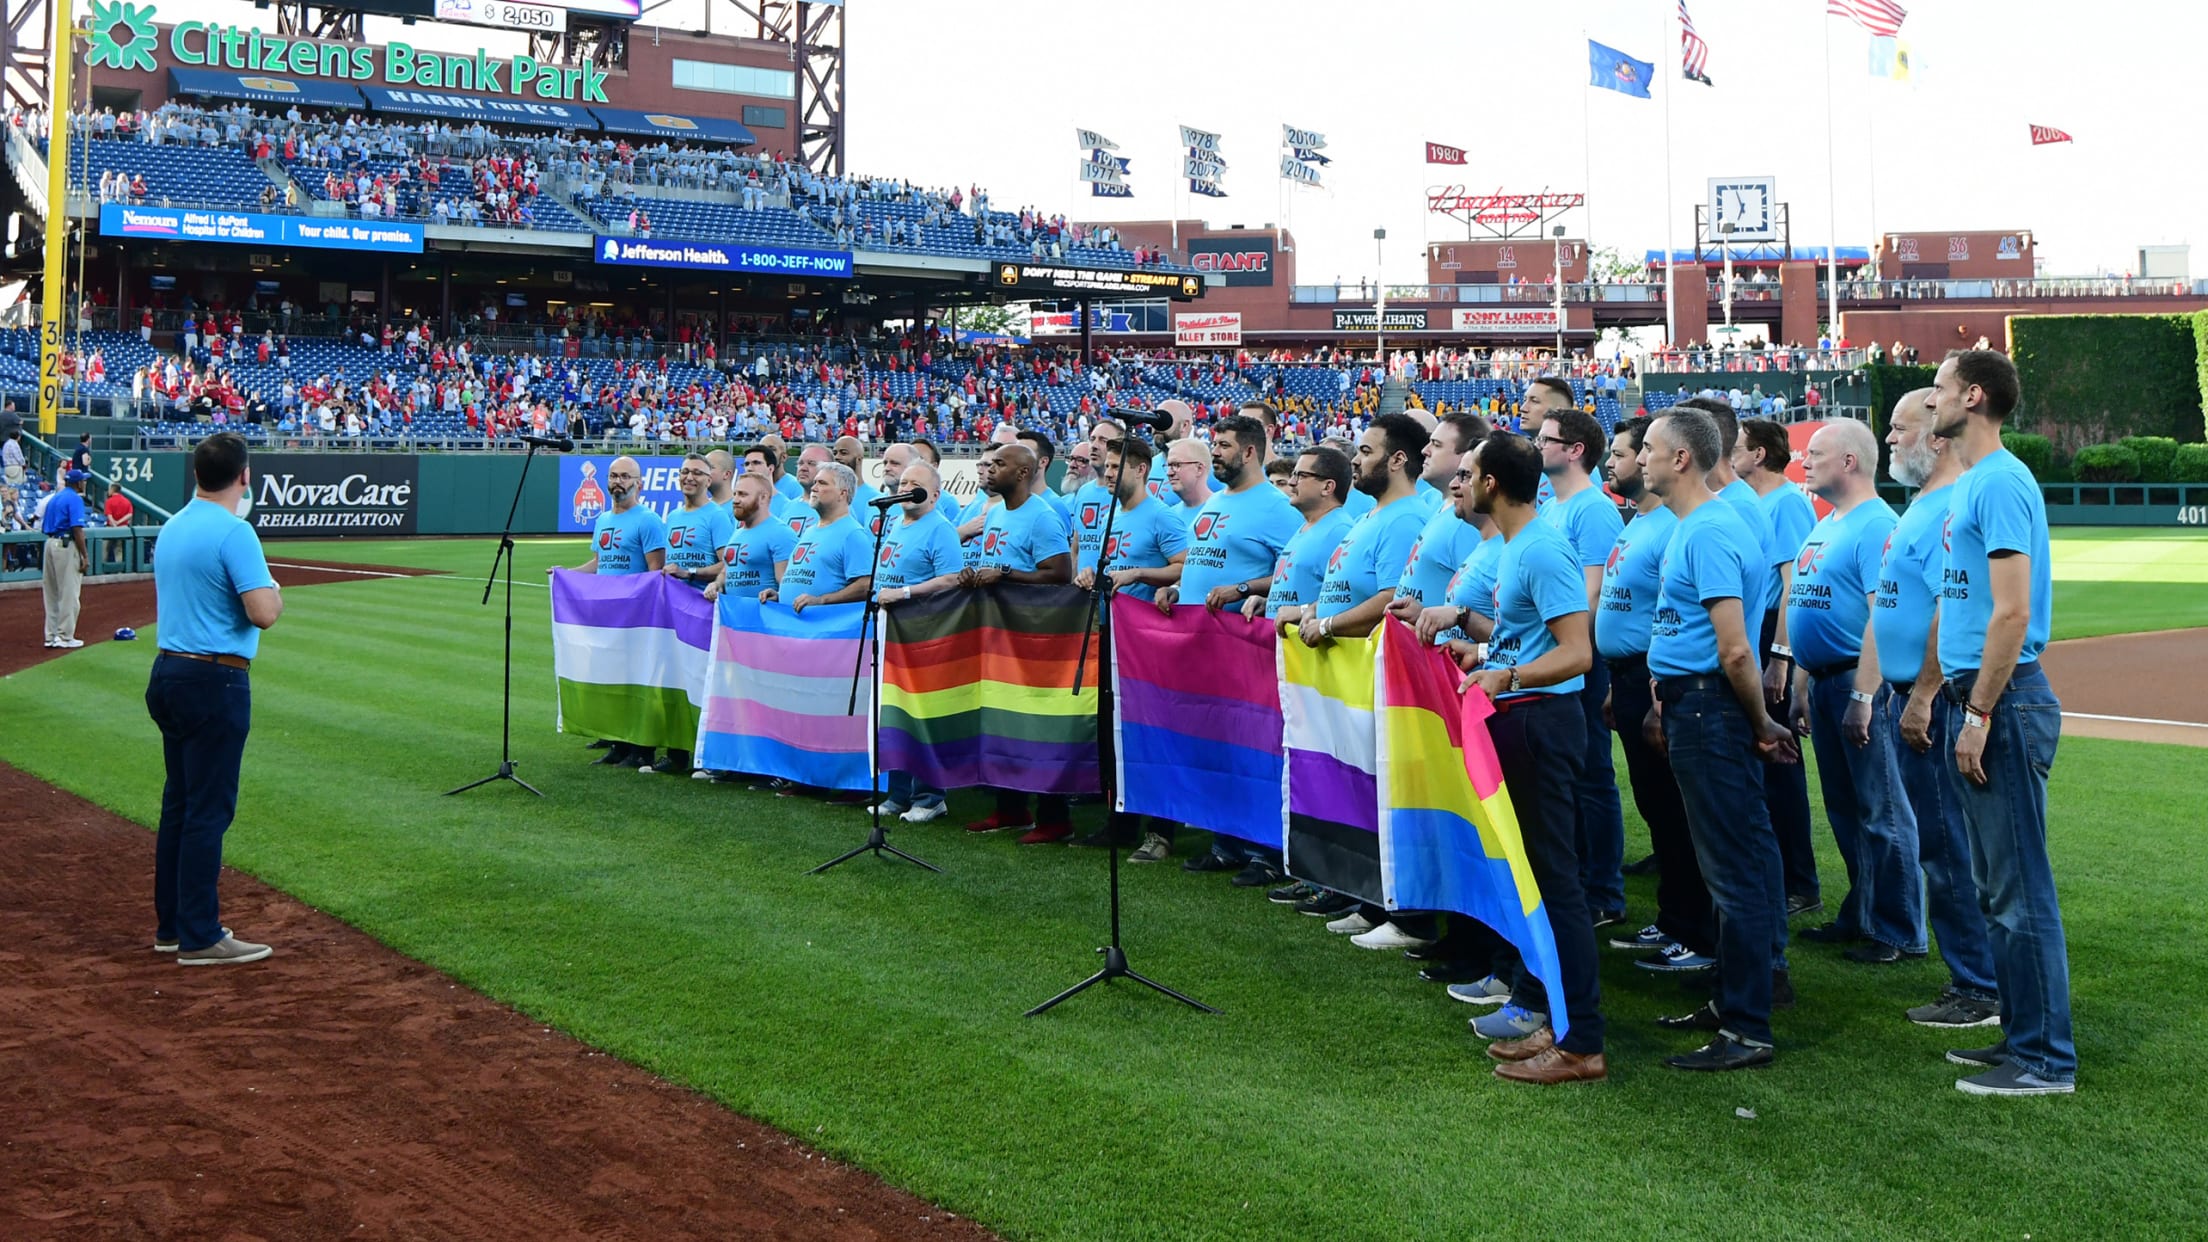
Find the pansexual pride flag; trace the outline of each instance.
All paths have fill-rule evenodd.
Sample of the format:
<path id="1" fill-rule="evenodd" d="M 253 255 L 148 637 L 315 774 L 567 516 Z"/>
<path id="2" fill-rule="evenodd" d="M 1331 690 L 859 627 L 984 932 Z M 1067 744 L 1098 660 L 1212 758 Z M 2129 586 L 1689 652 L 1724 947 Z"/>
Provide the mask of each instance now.
<path id="1" fill-rule="evenodd" d="M 1475 918 L 1508 940 L 1547 989 L 1557 1037 L 1569 1031 L 1569 1017 L 1562 1012 L 1564 992 L 1552 930 L 1524 850 L 1521 835 L 1486 724 L 1495 709 L 1483 693 L 1458 694 L 1459 671 L 1443 650 L 1421 646 L 1408 628 L 1390 621 L 1381 632 L 1380 693 L 1376 700 L 1379 794 L 1383 808 L 1379 834 L 1380 862 L 1389 909 L 1453 911 Z"/>
<path id="2" fill-rule="evenodd" d="M 871 661 L 862 669 L 855 711 L 850 711 L 852 672 L 859 655 L 864 604 L 812 606 L 800 615 L 785 605 L 725 594 L 719 602 L 695 754 L 696 765 L 713 770 L 780 777 L 818 788 L 858 791 L 872 788 L 869 760 L 873 674 Z"/>
<path id="3" fill-rule="evenodd" d="M 713 609 L 698 590 L 656 574 L 613 576 L 557 569 L 552 576 L 552 628 L 558 695 L 558 726 L 562 732 L 656 747 L 690 748 L 697 736 L 713 626 Z"/>
<path id="4" fill-rule="evenodd" d="M 1385 894 L 1378 835 L 1380 828 L 1375 711 L 1375 665 L 1378 647 L 1373 639 L 1334 639 L 1312 649 L 1293 636 L 1277 643 L 1284 771 L 1281 798 L 1286 867 L 1294 877 L 1377 904 L 1384 904 Z"/>
<path id="5" fill-rule="evenodd" d="M 1098 652 L 1092 641 L 1079 695 L 1070 692 L 1092 610 L 1089 593 L 1074 587 L 1002 583 L 988 589 L 950 590 L 881 610 L 882 648 L 880 765 L 941 787 L 989 786 L 1038 793 L 1094 793 L 1100 789 L 1097 760 Z"/>
<path id="6" fill-rule="evenodd" d="M 1281 847 L 1282 714 L 1271 622 L 1245 620 L 1238 612 L 1183 605 L 1167 618 L 1151 602 L 1119 594 L 1113 600 L 1114 743 L 1116 807 L 1125 812 L 1157 816 L 1277 849 Z"/>

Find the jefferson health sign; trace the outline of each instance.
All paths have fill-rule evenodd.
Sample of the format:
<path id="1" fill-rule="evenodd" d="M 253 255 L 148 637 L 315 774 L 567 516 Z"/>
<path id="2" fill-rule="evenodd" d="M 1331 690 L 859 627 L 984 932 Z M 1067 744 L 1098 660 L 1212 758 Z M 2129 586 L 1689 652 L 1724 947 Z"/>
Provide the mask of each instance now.
<path id="1" fill-rule="evenodd" d="M 758 273 L 795 277 L 851 278 L 854 272 L 851 252 L 776 247 L 700 241 L 623 238 L 600 236 L 595 243 L 596 261 L 605 265 L 685 268 L 716 271 Z"/>
<path id="2" fill-rule="evenodd" d="M 416 534 L 419 499 L 417 459 L 411 455 L 316 454 L 260 454 L 253 457 L 250 522 L 261 536 L 408 535 Z"/>
<path id="3" fill-rule="evenodd" d="M 300 247 L 304 248 L 418 254 L 424 250 L 424 226 L 418 223 L 312 216 L 270 215 L 248 212 L 142 206 L 108 203 L 101 205 L 100 230 L 102 236 Z"/>

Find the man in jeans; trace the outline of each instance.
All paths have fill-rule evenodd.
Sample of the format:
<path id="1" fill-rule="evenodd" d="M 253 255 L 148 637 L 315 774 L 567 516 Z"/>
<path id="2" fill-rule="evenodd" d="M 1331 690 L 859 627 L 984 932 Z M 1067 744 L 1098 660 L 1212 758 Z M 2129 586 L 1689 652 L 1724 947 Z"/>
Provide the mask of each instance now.
<path id="1" fill-rule="evenodd" d="M 1717 988 L 1713 1001 L 1687 1015 L 1659 1020 L 1668 1029 L 1711 1031 L 1713 1038 L 1697 1051 L 1667 1059 L 1666 1065 L 1682 1070 L 1725 1071 L 1769 1065 L 1774 1058 L 1770 1014 L 1783 977 L 1778 974 L 1782 898 L 1781 859 L 1761 793 L 1761 759 L 1798 759 L 1789 729 L 1769 716 L 1743 601 L 1761 603 L 1760 576 L 1745 552 L 1762 544 L 1712 492 L 1706 477 L 1724 450 L 1716 422 L 1706 413 L 1692 409 L 1669 412 L 1650 426 L 1640 460 L 1644 481 L 1679 519 L 1664 557 L 1660 599 L 1652 627 L 1647 666 L 1656 683 L 1656 707 L 1647 723 L 1651 743 L 1667 749 L 1681 793 L 1697 858 L 1719 913 Z"/>
<path id="2" fill-rule="evenodd" d="M 1965 471 L 1951 487 L 1936 638 L 1937 657 L 1946 686 L 1943 714 L 1954 749 L 1947 784 L 1959 803 L 1972 846 L 1973 870 L 1993 949 L 2004 1039 L 1991 1047 L 1948 1052 L 1948 1060 L 1982 1071 L 1957 1082 L 1960 1091 L 1983 1095 L 2065 1094 L 2074 1091 L 2076 1052 L 2071 1027 L 2067 949 L 2047 846 L 2046 783 L 2060 737 L 2060 705 L 2037 661 L 2051 629 L 2051 550 L 2042 495 L 2028 469 L 2001 445 L 2001 430 L 2021 395 L 2014 363 L 1996 351 L 1971 349 L 1942 362 L 1930 401 L 1936 433 L 1950 440 Z"/>
<path id="3" fill-rule="evenodd" d="M 156 843 L 155 950 L 177 953 L 181 965 L 243 964 L 269 957 L 270 946 L 239 941 L 220 923 L 217 887 L 224 835 L 234 816 L 242 756 L 250 724 L 249 668 L 262 630 L 274 625 L 283 608 L 278 586 L 270 575 L 256 534 L 234 511 L 249 487 L 248 448 L 241 436 L 225 432 L 204 439 L 193 451 L 196 497 L 163 528 L 155 572 L 160 650 L 145 694 L 149 712 L 162 733 L 166 777 Z"/>

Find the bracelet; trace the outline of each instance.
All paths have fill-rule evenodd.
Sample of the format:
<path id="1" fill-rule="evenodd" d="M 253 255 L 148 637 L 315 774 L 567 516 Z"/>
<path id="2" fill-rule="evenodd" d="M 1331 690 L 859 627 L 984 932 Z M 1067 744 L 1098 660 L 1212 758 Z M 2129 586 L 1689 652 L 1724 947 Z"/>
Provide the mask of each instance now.
<path id="1" fill-rule="evenodd" d="M 1874 704 L 1874 695 L 1856 690 L 1851 690 L 1849 696 L 1852 702 L 1867 705 Z"/>
<path id="2" fill-rule="evenodd" d="M 1793 663 L 1794 655 L 1790 647 L 1773 643 L 1769 650 L 1771 655 Z"/>
<path id="3" fill-rule="evenodd" d="M 1990 716 L 1966 705 L 1964 709 L 1964 727 L 1984 730 L 1990 728 Z"/>

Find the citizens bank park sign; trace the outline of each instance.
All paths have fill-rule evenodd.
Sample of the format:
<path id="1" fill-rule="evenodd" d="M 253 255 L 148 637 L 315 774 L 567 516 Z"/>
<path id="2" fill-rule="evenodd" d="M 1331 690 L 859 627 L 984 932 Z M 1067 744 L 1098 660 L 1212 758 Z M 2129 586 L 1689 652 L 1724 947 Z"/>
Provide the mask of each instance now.
<path id="1" fill-rule="evenodd" d="M 1243 340 L 1242 315 L 1238 312 L 1216 312 L 1218 313 L 1180 314 L 1174 316 L 1175 346 L 1238 346 Z"/>

